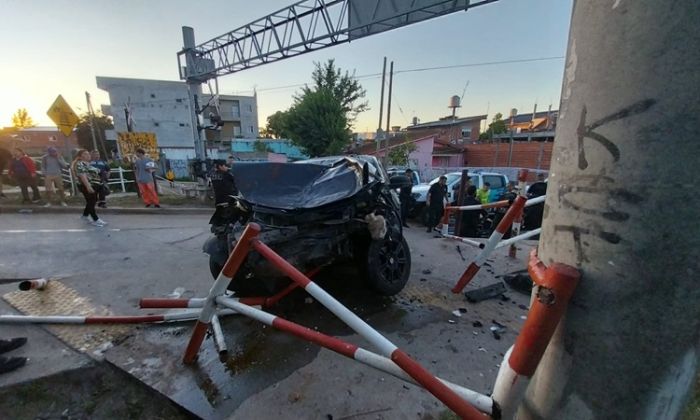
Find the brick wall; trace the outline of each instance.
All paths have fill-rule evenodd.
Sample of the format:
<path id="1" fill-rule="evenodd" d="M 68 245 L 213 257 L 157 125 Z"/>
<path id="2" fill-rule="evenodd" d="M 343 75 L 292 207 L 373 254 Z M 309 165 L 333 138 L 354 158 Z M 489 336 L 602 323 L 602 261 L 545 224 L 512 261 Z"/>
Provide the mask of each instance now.
<path id="1" fill-rule="evenodd" d="M 537 169 L 549 170 L 552 154 L 553 142 L 517 142 L 513 144 L 512 160 L 510 165 L 508 165 L 509 143 L 481 144 L 470 144 L 465 146 L 465 165 L 471 167 L 513 167 Z"/>

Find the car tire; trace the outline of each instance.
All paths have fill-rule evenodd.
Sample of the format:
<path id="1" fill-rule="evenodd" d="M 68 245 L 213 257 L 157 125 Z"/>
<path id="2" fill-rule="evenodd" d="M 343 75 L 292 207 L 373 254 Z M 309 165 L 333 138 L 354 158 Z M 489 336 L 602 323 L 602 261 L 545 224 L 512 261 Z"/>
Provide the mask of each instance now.
<path id="1" fill-rule="evenodd" d="M 366 269 L 367 279 L 370 287 L 378 293 L 385 296 L 392 296 L 400 292 L 406 284 L 410 275 L 411 263 L 410 250 L 404 237 L 399 240 L 392 239 L 372 240 L 369 244 L 367 252 L 367 265 Z"/>

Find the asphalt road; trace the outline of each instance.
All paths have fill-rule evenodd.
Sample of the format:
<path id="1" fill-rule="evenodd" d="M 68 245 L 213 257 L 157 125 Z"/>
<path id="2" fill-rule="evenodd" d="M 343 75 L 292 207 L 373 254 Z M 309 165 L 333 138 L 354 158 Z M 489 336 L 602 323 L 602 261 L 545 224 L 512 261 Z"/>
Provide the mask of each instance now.
<path id="1" fill-rule="evenodd" d="M 188 324 L 129 327 L 130 331 L 105 353 L 106 359 L 203 418 L 326 418 L 421 419 L 438 418 L 447 409 L 425 391 L 310 344 L 236 315 L 222 321 L 230 354 L 220 360 L 210 337 L 205 340 L 197 365 L 185 368 L 180 361 L 192 327 Z M 1 214 L 0 219 L 2 250 L 0 257 L 0 278 L 16 277 L 55 276 L 95 304 L 103 306 L 115 314 L 144 314 L 137 306 L 139 297 L 162 297 L 175 294 L 185 297 L 204 296 L 211 285 L 206 256 L 200 247 L 209 234 L 207 215 L 109 215 L 107 228 L 95 228 L 68 214 Z M 489 394 L 503 354 L 512 343 L 523 321 L 528 297 L 509 291 L 509 301 L 493 300 L 472 304 L 448 291 L 477 251 L 461 245 L 466 262 L 458 254 L 455 243 L 439 239 L 419 228 L 406 229 L 413 259 L 412 276 L 404 292 L 393 298 L 377 297 L 367 290 L 351 266 L 323 271 L 317 281 L 372 325 L 440 377 Z M 296 292 L 271 312 L 370 349 L 369 345 L 302 292 Z M 493 283 L 496 275 L 524 268 L 529 245 L 523 245 L 517 260 L 508 259 L 506 249 L 499 250 L 470 285 L 470 289 Z M 507 326 L 507 332 L 498 340 L 488 331 L 493 319 Z M 38 332 L 34 350 L 58 345 Z M 0 286 L 0 295 L 15 289 L 15 285 Z M 459 316 L 451 314 L 460 307 L 467 311 Z M 0 310 L 9 310 L 6 303 L 1 302 Z M 472 326 L 478 320 L 484 327 Z"/>

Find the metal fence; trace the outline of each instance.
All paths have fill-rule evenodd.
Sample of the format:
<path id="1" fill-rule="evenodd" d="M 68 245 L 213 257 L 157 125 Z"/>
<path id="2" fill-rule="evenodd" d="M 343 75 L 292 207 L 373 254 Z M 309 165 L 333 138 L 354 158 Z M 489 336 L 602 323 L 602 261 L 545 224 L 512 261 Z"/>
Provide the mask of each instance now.
<path id="1" fill-rule="evenodd" d="M 130 170 L 126 170 L 120 167 L 110 169 L 110 175 L 107 183 L 111 190 L 113 190 L 112 186 L 117 185 L 122 192 L 126 193 L 126 184 L 130 183 L 134 183 L 134 180 L 125 178 L 125 174 L 134 171 Z M 62 176 L 64 184 L 69 184 L 71 187 L 71 194 L 75 197 L 77 189 L 77 181 L 73 176 L 72 171 L 68 168 L 62 170 Z M 38 174 L 41 174 L 41 171 L 37 171 Z"/>

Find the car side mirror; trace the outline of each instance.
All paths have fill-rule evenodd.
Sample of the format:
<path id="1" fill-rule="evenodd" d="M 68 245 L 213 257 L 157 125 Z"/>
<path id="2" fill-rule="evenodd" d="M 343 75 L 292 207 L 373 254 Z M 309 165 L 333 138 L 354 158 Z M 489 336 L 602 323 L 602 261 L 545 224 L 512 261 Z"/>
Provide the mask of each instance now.
<path id="1" fill-rule="evenodd" d="M 389 187 L 392 189 L 407 187 L 411 186 L 413 185 L 411 179 L 406 176 L 402 175 L 397 175 L 390 177 Z"/>

